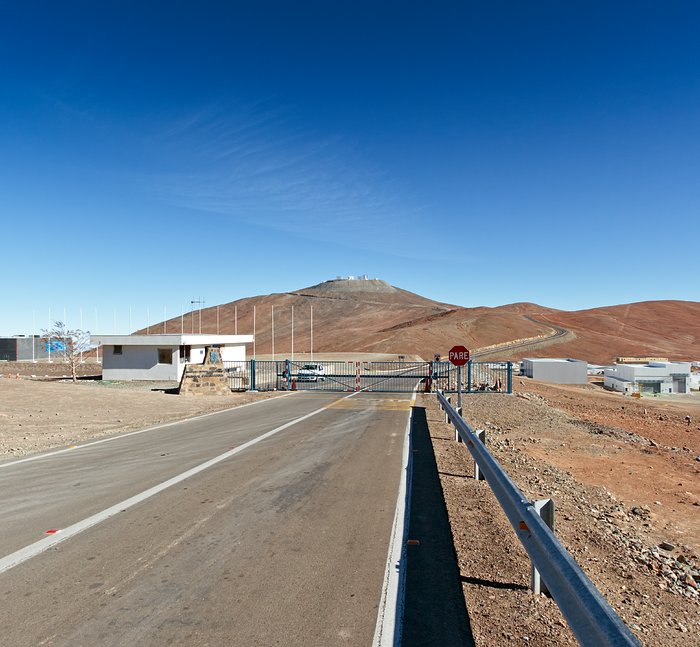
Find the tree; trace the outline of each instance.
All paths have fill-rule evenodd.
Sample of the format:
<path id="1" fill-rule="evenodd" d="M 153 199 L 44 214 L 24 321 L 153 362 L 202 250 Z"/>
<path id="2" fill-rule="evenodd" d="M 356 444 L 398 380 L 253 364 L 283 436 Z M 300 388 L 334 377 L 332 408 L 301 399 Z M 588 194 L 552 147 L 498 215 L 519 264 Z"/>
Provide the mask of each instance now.
<path id="1" fill-rule="evenodd" d="M 90 332 L 77 329 L 68 329 L 64 322 L 59 321 L 55 321 L 51 328 L 42 330 L 42 340 L 46 346 L 47 352 L 54 354 L 62 359 L 65 363 L 69 365 L 73 382 L 77 382 L 77 367 L 82 361 L 82 353 L 86 352 L 90 350 Z"/>

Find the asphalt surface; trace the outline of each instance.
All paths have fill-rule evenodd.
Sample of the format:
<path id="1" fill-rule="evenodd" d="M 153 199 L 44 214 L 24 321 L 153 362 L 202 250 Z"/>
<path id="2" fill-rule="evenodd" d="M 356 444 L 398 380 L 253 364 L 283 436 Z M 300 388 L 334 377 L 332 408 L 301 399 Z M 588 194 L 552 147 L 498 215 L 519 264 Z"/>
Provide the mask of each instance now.
<path id="1" fill-rule="evenodd" d="M 290 396 L 32 459 L 0 466 L 0 619 L 3 645 L 368 645 L 372 643 L 400 477 L 403 441 L 412 395 L 362 393 L 348 399 L 341 393 L 298 393 Z M 199 466 L 201 470 L 180 481 L 176 477 Z"/>

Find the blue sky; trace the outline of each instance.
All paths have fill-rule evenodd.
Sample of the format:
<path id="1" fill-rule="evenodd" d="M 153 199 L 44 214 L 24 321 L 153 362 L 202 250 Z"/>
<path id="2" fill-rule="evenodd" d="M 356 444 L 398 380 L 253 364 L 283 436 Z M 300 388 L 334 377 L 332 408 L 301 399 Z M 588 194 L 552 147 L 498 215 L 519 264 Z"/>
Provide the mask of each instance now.
<path id="1" fill-rule="evenodd" d="M 31 333 L 58 319 L 100 333 L 125 332 L 138 327 L 190 310 L 193 298 L 214 305 L 253 295 L 296 290 L 340 275 L 366 274 L 438 300 L 469 306 L 529 301 L 556 308 L 577 309 L 652 299 L 700 300 L 697 253 L 700 236 L 700 10 L 694 2 L 366 2 L 5 2 L 0 9 L 0 191 L 5 289 L 0 335 Z"/>

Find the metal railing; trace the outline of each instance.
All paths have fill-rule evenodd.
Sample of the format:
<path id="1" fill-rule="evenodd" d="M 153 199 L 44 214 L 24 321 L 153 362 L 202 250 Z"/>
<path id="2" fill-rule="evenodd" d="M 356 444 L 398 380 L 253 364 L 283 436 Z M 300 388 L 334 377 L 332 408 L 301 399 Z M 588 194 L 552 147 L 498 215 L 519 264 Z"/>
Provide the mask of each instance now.
<path id="1" fill-rule="evenodd" d="M 462 389 L 464 393 L 491 393 L 495 392 L 512 393 L 512 377 L 513 363 L 508 361 L 475 361 L 471 360 L 461 369 Z M 435 388 L 445 392 L 457 392 L 459 370 L 449 362 L 433 362 L 433 383 Z"/>
<path id="2" fill-rule="evenodd" d="M 528 500 L 482 443 L 475 432 L 454 408 L 442 392 L 438 392 L 438 400 L 459 437 L 465 444 L 484 478 L 488 483 L 515 531 L 517 536 L 570 627 L 579 643 L 585 647 L 596 647 L 641 646 L 641 644 L 593 584 L 573 558 L 558 540 L 535 509 L 535 503 Z"/>
<path id="3" fill-rule="evenodd" d="M 244 361 L 223 361 L 231 390 L 296 390 L 402 392 L 412 392 L 417 382 L 427 391 L 439 389 L 445 392 L 455 392 L 459 390 L 458 376 L 461 372 L 449 362 L 394 361 L 321 361 L 310 364 L 322 367 L 323 372 L 316 375 L 305 368 L 309 363 L 286 360 L 251 360 Z M 476 362 L 470 361 L 461 373 L 461 385 L 463 393 L 512 393 L 512 364 L 508 362 Z"/>

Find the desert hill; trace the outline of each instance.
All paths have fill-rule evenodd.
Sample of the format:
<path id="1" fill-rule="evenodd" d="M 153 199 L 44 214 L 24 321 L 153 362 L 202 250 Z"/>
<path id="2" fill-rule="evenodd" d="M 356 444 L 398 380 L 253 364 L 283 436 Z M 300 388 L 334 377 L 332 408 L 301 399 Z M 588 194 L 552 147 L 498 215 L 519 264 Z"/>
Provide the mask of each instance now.
<path id="1" fill-rule="evenodd" d="M 605 364 L 617 355 L 660 355 L 675 359 L 700 359 L 700 341 L 696 326 L 700 318 L 700 303 L 685 301 L 656 301 L 570 312 L 548 308 L 532 303 L 518 303 L 496 307 L 465 307 L 437 302 L 378 280 L 338 279 L 295 291 L 247 298 L 207 308 L 151 326 L 148 332 L 200 332 L 209 332 L 252 334 L 255 327 L 257 355 L 272 354 L 274 322 L 274 354 L 279 358 L 291 355 L 293 337 L 295 353 L 309 352 L 312 346 L 311 321 L 313 316 L 313 352 L 370 352 L 415 355 L 431 358 L 434 353 L 445 354 L 452 345 L 461 343 L 489 358 L 517 359 L 523 356 L 571 356 Z M 510 351 L 501 345 L 514 340 L 527 340 L 528 345 Z"/>
<path id="2" fill-rule="evenodd" d="M 556 346 L 556 353 L 565 356 L 578 356 L 593 362 L 605 363 L 615 356 L 662 356 L 671 359 L 700 360 L 700 302 L 672 300 L 642 302 L 570 312 L 553 310 L 533 312 L 532 316 L 543 323 L 562 327 L 575 334 L 576 339 Z M 540 356 L 547 354 L 540 351 Z"/>

